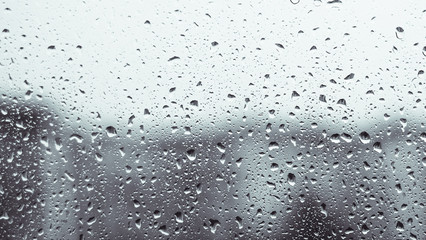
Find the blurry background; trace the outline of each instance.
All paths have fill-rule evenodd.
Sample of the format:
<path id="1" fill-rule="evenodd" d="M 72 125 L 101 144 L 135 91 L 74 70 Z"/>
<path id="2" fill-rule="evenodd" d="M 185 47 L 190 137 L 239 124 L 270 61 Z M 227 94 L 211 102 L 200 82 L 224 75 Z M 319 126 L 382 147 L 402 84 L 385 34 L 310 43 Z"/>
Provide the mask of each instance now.
<path id="1" fill-rule="evenodd" d="M 424 224 L 426 145 L 425 112 L 426 4 L 419 1 L 301 1 L 297 5 L 287 1 L 258 2 L 194 1 L 159 2 L 139 1 L 116 2 L 110 1 L 7 1 L 0 4 L 0 94 L 0 237 L 6 239 L 372 239 L 423 239 L 426 231 Z"/>

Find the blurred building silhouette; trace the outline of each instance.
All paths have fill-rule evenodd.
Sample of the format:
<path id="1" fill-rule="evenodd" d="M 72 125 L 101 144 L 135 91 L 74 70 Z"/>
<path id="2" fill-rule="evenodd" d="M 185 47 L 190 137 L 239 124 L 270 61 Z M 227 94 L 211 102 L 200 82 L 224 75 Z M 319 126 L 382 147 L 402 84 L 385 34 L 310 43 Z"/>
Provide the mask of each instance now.
<path id="1" fill-rule="evenodd" d="M 253 122 L 241 123 L 240 127 L 223 128 L 212 134 L 150 134 L 137 119 L 129 121 L 128 126 L 116 126 L 108 132 L 105 126 L 82 127 L 55 112 L 53 107 L 4 97 L 0 106 L 1 204 L 0 235 L 2 239 L 102 239 L 341 239 L 422 239 L 425 231 L 424 225 L 424 142 L 421 138 L 421 126 L 414 124 L 402 134 L 398 126 L 373 123 L 376 127 L 369 131 L 371 138 L 367 144 L 361 142 L 357 133 L 345 133 L 339 128 L 324 131 L 322 126 L 312 129 L 271 121 L 262 126 Z"/>

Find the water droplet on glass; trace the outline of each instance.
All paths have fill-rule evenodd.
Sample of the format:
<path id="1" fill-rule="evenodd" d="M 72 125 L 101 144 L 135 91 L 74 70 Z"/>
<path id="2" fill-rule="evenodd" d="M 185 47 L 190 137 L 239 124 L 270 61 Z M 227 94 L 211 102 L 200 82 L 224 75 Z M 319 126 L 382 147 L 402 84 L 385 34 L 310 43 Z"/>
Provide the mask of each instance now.
<path id="1" fill-rule="evenodd" d="M 116 129 L 112 126 L 108 126 L 106 129 L 107 136 L 110 137 L 114 137 L 118 134 L 117 133 Z"/>
<path id="2" fill-rule="evenodd" d="M 364 144 L 370 143 L 371 139 L 369 134 L 366 132 L 364 131 L 360 133 L 359 136 L 360 141 Z"/>

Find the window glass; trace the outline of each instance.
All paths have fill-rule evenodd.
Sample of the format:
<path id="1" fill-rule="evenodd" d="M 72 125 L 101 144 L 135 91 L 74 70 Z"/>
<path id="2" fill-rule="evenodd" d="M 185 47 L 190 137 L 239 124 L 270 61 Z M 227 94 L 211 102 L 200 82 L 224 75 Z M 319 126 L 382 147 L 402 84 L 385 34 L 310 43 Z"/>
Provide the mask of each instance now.
<path id="1" fill-rule="evenodd" d="M 421 240 L 425 237 L 426 86 L 426 5 L 424 1 L 343 1 L 338 0 L 250 1 L 21 1 L 5 0 L 0 5 L 0 239 L 415 239 Z"/>

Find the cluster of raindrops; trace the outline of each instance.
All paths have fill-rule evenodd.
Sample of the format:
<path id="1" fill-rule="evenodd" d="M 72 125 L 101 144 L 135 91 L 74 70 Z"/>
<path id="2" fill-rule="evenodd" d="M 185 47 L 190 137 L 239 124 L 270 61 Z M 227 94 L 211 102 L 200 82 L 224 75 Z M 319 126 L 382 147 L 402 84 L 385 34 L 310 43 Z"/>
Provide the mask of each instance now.
<path id="1" fill-rule="evenodd" d="M 339 0 L 321 1 L 290 0 L 275 8 L 259 3 L 200 4 L 154 4 L 143 11 L 127 3 L 106 3 L 101 8 L 94 3 L 84 2 L 73 5 L 1 2 L 0 63 L 0 178 L 0 239 L 401 239 L 422 240 L 425 233 L 426 108 L 424 99 L 426 50 L 424 33 L 413 34 L 426 10 L 403 6 L 411 12 L 408 20 L 382 27 L 386 14 L 373 7 L 362 14 L 351 8 L 357 4 Z"/>

